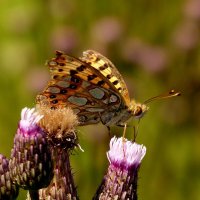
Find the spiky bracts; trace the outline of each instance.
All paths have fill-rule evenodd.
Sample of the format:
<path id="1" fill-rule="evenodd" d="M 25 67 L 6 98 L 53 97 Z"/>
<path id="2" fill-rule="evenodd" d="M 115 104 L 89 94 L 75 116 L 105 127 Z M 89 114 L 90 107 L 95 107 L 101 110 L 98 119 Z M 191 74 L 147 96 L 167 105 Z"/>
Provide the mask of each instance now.
<path id="1" fill-rule="evenodd" d="M 21 117 L 14 140 L 14 145 L 11 154 L 10 160 L 6 159 L 4 156 L 0 155 L 0 200 L 13 200 L 17 198 L 19 187 L 28 190 L 27 200 L 79 200 L 70 165 L 70 156 L 73 149 L 77 147 L 81 150 L 75 129 L 78 124 L 76 116 L 71 109 L 67 108 L 52 110 L 46 107 L 40 107 L 38 110 L 25 108 L 22 110 Z M 111 199 L 120 200 L 137 200 L 137 189 L 138 171 L 142 160 L 146 152 L 146 148 L 142 145 L 129 141 L 124 138 L 119 138 L 113 137 L 110 142 L 110 150 L 106 153 L 110 164 L 106 174 L 93 199 L 96 200 L 107 200 Z"/>
<path id="2" fill-rule="evenodd" d="M 67 108 L 58 109 L 54 110 L 49 109 L 46 107 L 40 107 L 39 111 L 44 117 L 40 122 L 40 126 L 47 132 L 47 136 L 49 144 L 51 150 L 51 154 L 54 161 L 54 176 L 51 182 L 48 187 L 40 190 L 39 195 L 41 199 L 58 200 L 74 200 L 78 199 L 77 191 L 74 182 L 69 158 L 72 150 L 76 147 L 80 147 L 78 143 L 78 139 L 76 134 L 75 129 L 78 123 L 77 118 L 74 114 L 71 109 Z"/>
<path id="3" fill-rule="evenodd" d="M 137 144 L 127 140 L 123 138 L 119 138 L 113 137 L 110 142 L 110 149 L 107 153 L 107 156 L 110 163 L 107 173 L 104 177 L 102 182 L 93 199 L 96 200 L 107 200 L 111 199 L 120 200 L 127 200 L 125 199 L 133 200 L 137 200 L 137 187 L 138 171 L 142 160 L 145 155 L 146 151 L 146 147 L 142 145 Z"/>
<path id="4" fill-rule="evenodd" d="M 53 179 L 48 187 L 43 189 L 39 190 L 39 194 L 41 199 L 45 199 L 54 200 L 54 199 L 59 200 L 79 200 L 75 184 L 74 183 L 69 157 L 69 151 L 66 149 L 61 149 L 55 148 L 53 154 L 55 159 L 54 168 L 54 175 Z"/>
<path id="5" fill-rule="evenodd" d="M 17 132 L 14 139 L 14 146 L 11 153 L 11 156 L 9 165 L 11 173 L 12 178 L 14 183 L 18 185 L 24 189 L 33 190 L 37 190 L 44 187 L 48 186 L 52 178 L 53 174 L 52 172 L 53 168 L 53 163 L 51 157 L 51 153 L 48 145 L 46 136 L 46 132 L 41 129 L 38 125 L 38 121 L 39 122 L 43 116 L 38 114 L 34 109 L 23 108 L 21 115 L 21 119 L 18 126 Z"/>
<path id="6" fill-rule="evenodd" d="M 0 155 L 0 200 L 15 200 L 17 198 L 19 191 L 19 189 L 17 185 L 13 184 L 13 182 L 10 175 L 9 166 L 9 161 L 6 157 L 1 154 Z"/>

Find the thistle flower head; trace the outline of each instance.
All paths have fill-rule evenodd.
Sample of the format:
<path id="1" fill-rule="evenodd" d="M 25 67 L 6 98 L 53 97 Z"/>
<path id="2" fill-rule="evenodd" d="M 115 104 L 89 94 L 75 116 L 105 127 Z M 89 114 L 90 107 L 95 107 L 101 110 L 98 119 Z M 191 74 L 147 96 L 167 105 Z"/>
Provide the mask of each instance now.
<path id="1" fill-rule="evenodd" d="M 109 160 L 110 164 L 115 165 L 113 166 L 128 170 L 131 169 L 137 169 L 146 153 L 146 148 L 145 146 L 134 143 L 123 138 L 119 138 L 113 137 L 110 142 L 110 149 L 107 153 L 107 156 Z"/>
<path id="2" fill-rule="evenodd" d="M 37 112 L 33 109 L 24 108 L 21 113 L 21 118 L 14 140 L 14 146 L 11 152 L 11 157 L 9 163 L 9 167 L 12 179 L 14 183 L 21 187 L 25 189 L 35 190 L 40 188 L 45 187 L 49 184 L 52 178 L 53 174 L 53 163 L 51 158 L 51 154 L 46 136 L 46 132 L 38 125 L 39 121 L 44 117 Z"/>
<path id="3" fill-rule="evenodd" d="M 34 132 L 34 131 L 38 129 L 38 125 L 37 124 L 43 117 L 43 116 L 36 112 L 35 108 L 29 109 L 26 107 L 23 109 L 22 110 L 21 115 L 21 119 L 19 123 L 19 129 L 25 134 L 30 134 Z"/>
<path id="4" fill-rule="evenodd" d="M 144 156 L 146 152 L 146 147 L 132 142 L 124 138 L 119 138 L 113 137 L 110 142 L 110 150 L 107 152 L 107 156 L 110 163 L 107 173 L 104 178 L 93 199 L 94 200 L 103 200 L 110 199 L 123 200 L 128 199 L 137 200 L 137 189 L 138 171 L 139 167 Z"/>
<path id="5" fill-rule="evenodd" d="M 78 120 L 76 115 L 73 113 L 72 109 L 65 107 L 67 108 L 58 108 L 54 110 L 53 110 L 46 106 L 38 106 L 37 108 L 38 112 L 42 114 L 44 117 L 40 120 L 40 125 L 47 133 L 48 140 L 55 146 L 59 146 L 65 148 L 72 148 L 77 145 L 77 137 L 75 132 L 75 128 L 78 124 Z"/>
<path id="6" fill-rule="evenodd" d="M 38 192 L 41 199 L 78 199 L 77 194 L 76 188 L 74 182 L 70 164 L 69 156 L 70 156 L 69 150 L 72 150 L 74 147 L 79 146 L 78 139 L 76 135 L 75 128 L 78 124 L 77 116 L 73 112 L 70 108 L 58 108 L 53 110 L 48 107 L 44 106 L 38 106 L 37 108 L 39 112 L 44 116 L 40 121 L 40 125 L 47 133 L 48 143 L 50 144 L 54 162 L 54 176 L 50 184 L 47 188 L 42 189 Z"/>

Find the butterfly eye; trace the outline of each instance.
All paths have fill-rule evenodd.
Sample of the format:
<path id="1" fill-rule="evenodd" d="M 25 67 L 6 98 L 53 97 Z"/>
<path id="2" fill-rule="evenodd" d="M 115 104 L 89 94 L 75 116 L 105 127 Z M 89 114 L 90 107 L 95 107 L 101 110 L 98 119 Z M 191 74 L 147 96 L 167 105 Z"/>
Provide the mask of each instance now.
<path id="1" fill-rule="evenodd" d="M 142 107 L 140 106 L 136 106 L 135 110 L 134 111 L 134 116 L 140 118 L 142 116 L 143 112 Z"/>

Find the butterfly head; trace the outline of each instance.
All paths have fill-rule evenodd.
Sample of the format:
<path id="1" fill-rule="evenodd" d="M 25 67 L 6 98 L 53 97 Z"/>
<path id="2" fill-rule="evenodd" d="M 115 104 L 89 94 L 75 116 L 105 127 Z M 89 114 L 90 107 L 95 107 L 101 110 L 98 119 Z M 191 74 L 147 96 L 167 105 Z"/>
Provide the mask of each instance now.
<path id="1" fill-rule="evenodd" d="M 129 112 L 131 112 L 134 117 L 139 118 L 140 118 L 148 111 L 149 107 L 148 108 L 147 104 L 155 100 L 168 98 L 178 96 L 182 95 L 181 94 L 180 92 L 176 92 L 176 91 L 172 89 L 173 90 L 171 90 L 167 93 L 162 94 L 157 96 L 155 96 L 147 100 L 143 103 L 142 104 L 140 103 L 136 103 L 133 99 L 131 102 L 129 108 Z"/>
<path id="2" fill-rule="evenodd" d="M 139 119 L 139 118 L 143 117 L 144 114 L 148 111 L 149 107 L 147 105 L 139 103 L 136 103 L 133 99 L 130 104 L 130 105 L 129 109 L 132 114 L 134 117 Z"/>

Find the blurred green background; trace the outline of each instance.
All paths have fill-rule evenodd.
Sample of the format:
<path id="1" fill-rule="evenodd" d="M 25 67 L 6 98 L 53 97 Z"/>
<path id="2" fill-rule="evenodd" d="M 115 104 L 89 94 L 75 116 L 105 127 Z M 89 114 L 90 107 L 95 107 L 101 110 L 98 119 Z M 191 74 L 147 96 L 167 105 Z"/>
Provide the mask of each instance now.
<path id="1" fill-rule="evenodd" d="M 177 0 L 173 1 L 161 0 L 157 1 L 141 0 L 127 1 L 119 0 L 84 1 L 72 0 L 57 0 L 35 1 L 15 0 L 10 1 L 0 0 L 0 85 L 1 89 L 0 108 L 0 152 L 9 157 L 21 110 L 24 106 L 33 107 L 36 94 L 42 90 L 49 78 L 49 72 L 45 62 L 54 56 L 55 50 L 62 50 L 71 55 L 79 57 L 84 50 L 89 49 L 97 50 L 112 60 L 122 74 L 128 86 L 131 96 L 142 102 L 149 98 L 174 88 L 182 92 L 182 96 L 162 101 L 157 101 L 150 104 L 150 109 L 146 116 L 141 120 L 137 142 L 144 144 L 147 148 L 147 153 L 143 161 L 139 177 L 139 199 L 149 200 L 153 199 L 176 200 L 200 199 L 200 115 L 200 22 L 200 0 Z M 109 136 L 105 127 L 100 124 L 98 129 L 94 126 L 90 126 L 79 129 L 80 143 L 85 152 L 76 151 L 72 157 L 72 166 L 81 200 L 91 199 L 105 172 L 108 162 L 106 156 L 109 143 Z M 122 135 L 123 128 L 112 128 L 112 133 Z M 133 128 L 128 128 L 126 137 L 133 138 Z M 22 190 L 18 199 L 23 200 L 25 194 Z"/>

